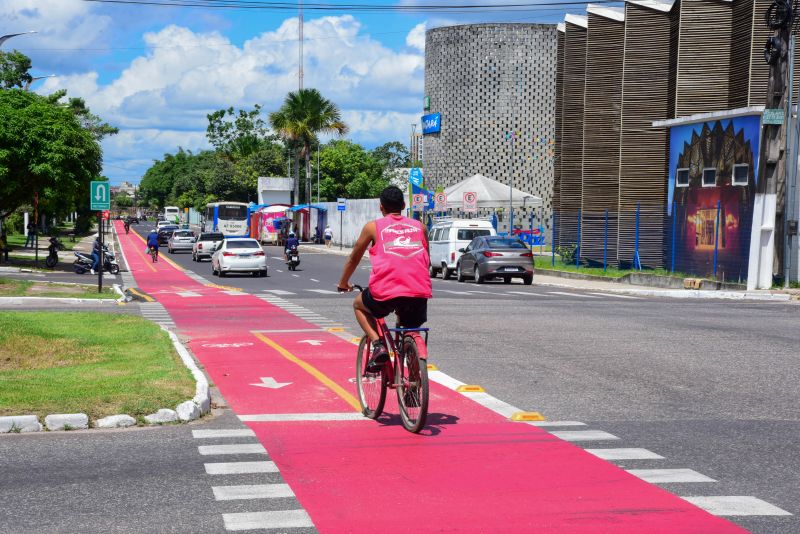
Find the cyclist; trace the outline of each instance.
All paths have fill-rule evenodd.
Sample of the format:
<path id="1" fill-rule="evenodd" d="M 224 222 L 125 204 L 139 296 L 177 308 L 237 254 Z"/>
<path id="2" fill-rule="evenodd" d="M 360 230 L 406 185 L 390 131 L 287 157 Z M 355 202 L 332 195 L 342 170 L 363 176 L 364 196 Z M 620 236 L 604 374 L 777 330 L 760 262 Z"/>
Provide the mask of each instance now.
<path id="1" fill-rule="evenodd" d="M 126 218 L 124 222 L 124 229 L 126 234 L 128 234 L 130 229 L 130 219 L 128 218 Z"/>
<path id="2" fill-rule="evenodd" d="M 154 228 L 148 235 L 147 243 L 148 249 L 153 255 L 153 262 L 158 262 L 158 249 L 159 251 L 158 234 Z"/>
<path id="3" fill-rule="evenodd" d="M 345 266 L 338 287 L 339 291 L 352 291 L 350 279 L 368 247 L 372 266 L 368 289 L 356 296 L 353 306 L 357 321 L 372 343 L 372 351 L 367 370 L 377 372 L 388 360 L 388 351 L 377 333 L 375 318 L 383 318 L 395 311 L 398 325 L 407 328 L 420 328 L 427 320 L 427 301 L 432 297 L 432 286 L 428 271 L 430 260 L 425 229 L 419 221 L 402 216 L 401 212 L 405 207 L 404 193 L 397 186 L 387 186 L 380 195 L 380 209 L 383 217 L 365 224 Z"/>
<path id="4" fill-rule="evenodd" d="M 284 258 L 288 263 L 288 251 L 293 247 L 299 248 L 300 243 L 296 236 L 294 232 L 289 232 L 289 236 L 284 245 Z"/>

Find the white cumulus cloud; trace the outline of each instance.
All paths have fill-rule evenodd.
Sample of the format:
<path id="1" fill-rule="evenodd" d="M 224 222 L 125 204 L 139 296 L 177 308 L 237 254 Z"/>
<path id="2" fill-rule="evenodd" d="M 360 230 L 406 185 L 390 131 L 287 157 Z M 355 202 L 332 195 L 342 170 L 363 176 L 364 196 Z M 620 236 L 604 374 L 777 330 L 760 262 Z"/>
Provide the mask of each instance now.
<path id="1" fill-rule="evenodd" d="M 411 47 L 423 52 L 425 48 L 425 35 L 427 23 L 423 22 L 413 28 L 406 37 L 406 44 Z"/>

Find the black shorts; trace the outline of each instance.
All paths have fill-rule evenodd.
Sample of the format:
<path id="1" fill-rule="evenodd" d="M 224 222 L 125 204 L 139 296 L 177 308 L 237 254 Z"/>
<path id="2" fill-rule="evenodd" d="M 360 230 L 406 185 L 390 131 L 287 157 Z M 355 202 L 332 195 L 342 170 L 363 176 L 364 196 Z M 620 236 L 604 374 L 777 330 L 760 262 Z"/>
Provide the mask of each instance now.
<path id="1" fill-rule="evenodd" d="M 427 320 L 427 305 L 428 299 L 419 297 L 398 297 L 382 301 L 375 300 L 367 287 L 362 294 L 362 301 L 366 307 L 375 318 L 384 318 L 393 312 L 396 313 L 398 320 L 398 325 L 407 328 L 420 328 Z"/>

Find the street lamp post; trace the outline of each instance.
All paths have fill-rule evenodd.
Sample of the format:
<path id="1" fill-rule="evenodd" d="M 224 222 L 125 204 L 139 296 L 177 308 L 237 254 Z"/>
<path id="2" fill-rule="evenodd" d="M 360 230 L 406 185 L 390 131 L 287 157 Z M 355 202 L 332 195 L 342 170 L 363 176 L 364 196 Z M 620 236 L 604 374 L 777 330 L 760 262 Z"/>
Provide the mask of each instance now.
<path id="1" fill-rule="evenodd" d="M 55 74 L 51 74 L 49 75 L 32 77 L 30 81 L 27 82 L 23 88 L 25 91 L 29 91 L 32 83 L 37 80 L 55 77 L 57 76 Z"/>
<path id="2" fill-rule="evenodd" d="M 24 32 L 11 34 L 7 34 L 2 36 L 0 36 L 0 46 L 2 46 L 4 42 L 16 36 L 31 34 L 38 33 L 35 31 L 27 31 L 29 32 Z"/>

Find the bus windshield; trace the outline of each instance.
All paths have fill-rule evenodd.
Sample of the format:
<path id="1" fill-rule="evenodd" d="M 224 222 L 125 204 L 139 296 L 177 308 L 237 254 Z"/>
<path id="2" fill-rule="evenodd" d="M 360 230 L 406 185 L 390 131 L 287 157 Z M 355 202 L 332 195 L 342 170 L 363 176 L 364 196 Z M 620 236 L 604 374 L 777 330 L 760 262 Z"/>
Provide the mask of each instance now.
<path id="1" fill-rule="evenodd" d="M 229 205 L 225 204 L 218 205 L 218 213 L 217 217 L 220 219 L 231 220 L 247 220 L 247 207 L 242 205 L 237 205 L 233 204 Z"/>

